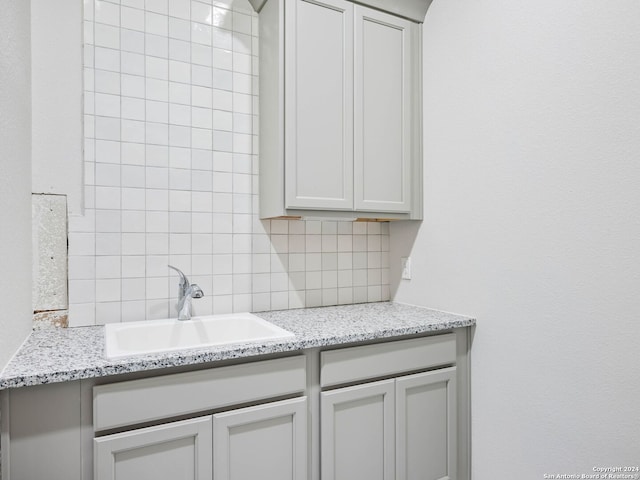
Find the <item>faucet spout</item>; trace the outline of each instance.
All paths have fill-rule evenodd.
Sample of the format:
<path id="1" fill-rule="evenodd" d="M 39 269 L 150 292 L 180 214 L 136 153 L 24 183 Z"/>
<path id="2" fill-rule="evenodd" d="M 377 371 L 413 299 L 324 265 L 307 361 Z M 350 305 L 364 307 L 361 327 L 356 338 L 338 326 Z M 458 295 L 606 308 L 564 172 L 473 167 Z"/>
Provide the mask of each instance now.
<path id="1" fill-rule="evenodd" d="M 204 294 L 201 288 L 196 284 L 191 284 L 186 276 L 182 271 L 175 267 L 168 265 L 168 267 L 176 271 L 180 275 L 180 279 L 178 291 L 178 301 L 176 305 L 176 309 L 178 313 L 178 320 L 187 320 L 191 319 L 192 313 L 192 298 L 202 298 Z"/>

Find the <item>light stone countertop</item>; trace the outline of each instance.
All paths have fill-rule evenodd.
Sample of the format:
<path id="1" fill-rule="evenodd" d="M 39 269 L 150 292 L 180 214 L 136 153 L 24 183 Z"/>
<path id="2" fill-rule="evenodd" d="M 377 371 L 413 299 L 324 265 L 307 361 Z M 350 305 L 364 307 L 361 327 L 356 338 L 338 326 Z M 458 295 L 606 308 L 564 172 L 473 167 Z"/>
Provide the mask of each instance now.
<path id="1" fill-rule="evenodd" d="M 104 327 L 53 328 L 34 330 L 12 360 L 0 375 L 0 390 L 5 389 L 99 377 L 158 369 L 207 363 L 225 360 L 300 350 L 445 330 L 475 325 L 475 319 L 449 313 L 391 302 L 373 303 L 264 312 L 259 312 L 255 314 L 295 334 L 293 339 L 256 343 L 237 344 L 110 359 L 104 357 Z"/>

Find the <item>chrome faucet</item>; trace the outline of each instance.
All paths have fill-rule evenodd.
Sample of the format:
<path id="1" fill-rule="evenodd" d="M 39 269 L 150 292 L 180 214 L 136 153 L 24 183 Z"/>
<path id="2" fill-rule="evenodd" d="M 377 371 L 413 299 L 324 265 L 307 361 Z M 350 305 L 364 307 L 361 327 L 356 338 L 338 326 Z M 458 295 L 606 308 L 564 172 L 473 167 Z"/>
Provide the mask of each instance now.
<path id="1" fill-rule="evenodd" d="M 176 271 L 180 275 L 180 280 L 178 290 L 178 301 L 176 305 L 176 308 L 178 312 L 178 320 L 187 320 L 191 319 L 192 311 L 192 298 L 202 298 L 204 294 L 200 287 L 196 284 L 191 284 L 186 276 L 182 271 L 175 267 L 168 265 L 168 267 Z"/>

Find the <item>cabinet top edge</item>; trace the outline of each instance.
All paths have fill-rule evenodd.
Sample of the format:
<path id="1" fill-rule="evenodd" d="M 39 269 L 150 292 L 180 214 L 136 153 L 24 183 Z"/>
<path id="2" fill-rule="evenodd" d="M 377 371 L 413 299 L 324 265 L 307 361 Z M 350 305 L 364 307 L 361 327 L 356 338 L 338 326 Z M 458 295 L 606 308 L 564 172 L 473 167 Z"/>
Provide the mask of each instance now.
<path id="1" fill-rule="evenodd" d="M 419 23 L 423 23 L 428 9 L 433 0 L 403 0 L 401 3 L 396 0 L 361 0 L 357 1 L 347 0 L 353 3 L 363 5 L 387 12 L 395 15 L 400 16 Z M 255 11 L 259 13 L 267 2 L 269 0 L 249 0 Z"/>

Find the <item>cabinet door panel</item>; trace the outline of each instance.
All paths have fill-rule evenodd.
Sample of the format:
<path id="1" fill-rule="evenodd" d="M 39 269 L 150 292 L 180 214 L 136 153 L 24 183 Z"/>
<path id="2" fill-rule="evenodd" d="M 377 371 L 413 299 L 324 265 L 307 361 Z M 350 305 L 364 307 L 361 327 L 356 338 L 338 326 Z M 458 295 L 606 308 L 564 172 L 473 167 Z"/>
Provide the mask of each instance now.
<path id="1" fill-rule="evenodd" d="M 411 208 L 410 178 L 411 172 L 412 107 L 413 93 L 412 68 L 415 24 L 410 21 L 357 5 L 355 9 L 355 149 L 355 201 L 357 210 L 389 212 L 408 212 Z"/>
<path id="2" fill-rule="evenodd" d="M 368 384 L 338 389 L 321 393 L 321 480 L 351 480 L 356 479 L 379 480 L 394 480 L 394 380 L 386 380 Z"/>
<path id="3" fill-rule="evenodd" d="M 349 210 L 353 208 L 353 5 L 343 0 L 291 0 L 286 2 L 285 57 L 285 86 L 286 90 L 285 111 L 286 122 L 285 148 L 286 208 L 297 208 Z"/>
<path id="4" fill-rule="evenodd" d="M 214 480 L 251 480 L 255 479 L 276 480 L 303 480 L 307 478 L 306 403 L 305 397 L 241 409 L 214 415 Z"/>
<path id="5" fill-rule="evenodd" d="M 447 480 L 456 478 L 456 393 L 455 389 L 456 367 L 397 378 L 396 386 L 396 426 L 397 448 L 396 458 L 397 480 Z"/>
<path id="6" fill-rule="evenodd" d="M 95 480 L 137 480 L 147 478 L 158 480 L 174 480 L 178 478 L 182 480 L 203 480 L 211 478 L 212 472 L 211 456 L 212 442 L 212 424 L 211 417 L 201 418 L 177 422 L 101 437 L 94 440 Z"/>

